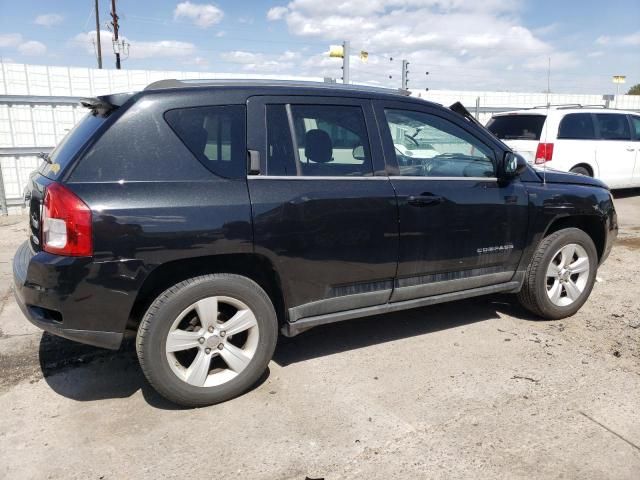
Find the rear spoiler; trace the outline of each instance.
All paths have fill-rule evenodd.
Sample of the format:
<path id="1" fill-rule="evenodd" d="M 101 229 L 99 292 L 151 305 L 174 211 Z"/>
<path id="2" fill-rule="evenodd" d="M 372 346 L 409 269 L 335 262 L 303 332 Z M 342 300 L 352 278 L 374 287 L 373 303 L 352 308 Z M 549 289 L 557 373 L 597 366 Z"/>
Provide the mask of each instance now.
<path id="1" fill-rule="evenodd" d="M 97 115 L 104 116 L 121 106 L 135 94 L 130 92 L 131 93 L 123 93 L 100 96 L 89 98 L 84 98 L 79 101 L 80 105 L 91 110 L 93 115 Z"/>

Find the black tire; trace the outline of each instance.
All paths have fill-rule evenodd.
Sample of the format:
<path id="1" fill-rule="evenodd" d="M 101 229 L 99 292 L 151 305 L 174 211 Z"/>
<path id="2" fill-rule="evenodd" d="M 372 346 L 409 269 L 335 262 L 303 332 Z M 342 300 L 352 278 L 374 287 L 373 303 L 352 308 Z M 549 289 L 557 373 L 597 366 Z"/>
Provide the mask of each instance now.
<path id="1" fill-rule="evenodd" d="M 591 177 L 591 175 L 588 169 L 584 167 L 583 167 L 578 166 L 571 169 L 569 172 Z"/>
<path id="2" fill-rule="evenodd" d="M 537 249 L 527 269 L 522 289 L 517 296 L 522 306 L 533 313 L 545 319 L 560 319 L 574 315 L 586 301 L 590 294 L 594 284 L 597 272 L 598 258 L 597 252 L 594 244 L 590 237 L 582 230 L 575 228 L 566 228 L 553 233 L 542 240 Z M 564 246 L 574 243 L 579 245 L 586 251 L 589 261 L 589 273 L 585 287 L 579 297 L 572 304 L 565 306 L 559 306 L 553 303 L 547 293 L 547 269 L 558 251 Z"/>
<path id="3" fill-rule="evenodd" d="M 219 403 L 236 397 L 250 389 L 260 379 L 272 357 L 277 342 L 278 328 L 275 310 L 267 294 L 258 284 L 248 278 L 232 274 L 210 274 L 189 279 L 179 283 L 160 294 L 151 305 L 144 316 L 138 330 L 136 342 L 136 349 L 141 367 L 150 384 L 165 398 L 177 404 L 188 407 L 198 407 Z M 173 323 L 184 310 L 197 301 L 212 296 L 222 296 L 231 297 L 241 301 L 251 309 L 256 319 L 259 333 L 257 346 L 252 358 L 245 368 L 232 379 L 218 386 L 200 387 L 189 384 L 174 373 L 169 363 L 165 350 L 168 335 Z"/>

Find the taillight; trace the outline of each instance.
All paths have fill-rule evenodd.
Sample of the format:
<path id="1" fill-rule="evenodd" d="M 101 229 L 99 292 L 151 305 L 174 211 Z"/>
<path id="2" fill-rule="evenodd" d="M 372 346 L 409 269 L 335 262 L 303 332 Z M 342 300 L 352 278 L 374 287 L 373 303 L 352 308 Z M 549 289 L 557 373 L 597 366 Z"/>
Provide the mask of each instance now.
<path id="1" fill-rule="evenodd" d="M 542 164 L 552 160 L 553 155 L 554 143 L 539 143 L 537 149 L 535 159 L 535 164 Z"/>
<path id="2" fill-rule="evenodd" d="M 92 237 L 92 218 L 91 211 L 87 205 L 71 191 L 59 183 L 51 183 L 46 189 L 43 206 L 42 223 L 42 233 L 43 249 L 47 252 L 60 255 L 77 256 L 91 256 L 93 252 Z"/>

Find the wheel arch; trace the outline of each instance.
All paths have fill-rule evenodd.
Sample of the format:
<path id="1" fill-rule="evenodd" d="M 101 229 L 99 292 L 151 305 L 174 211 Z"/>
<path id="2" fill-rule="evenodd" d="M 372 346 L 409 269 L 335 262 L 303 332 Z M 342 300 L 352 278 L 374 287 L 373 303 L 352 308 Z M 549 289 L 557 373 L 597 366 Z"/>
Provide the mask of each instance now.
<path id="1" fill-rule="evenodd" d="M 230 273 L 244 276 L 254 281 L 263 288 L 271 300 L 275 308 L 279 323 L 285 322 L 286 316 L 285 299 L 280 276 L 270 261 L 264 256 L 252 253 L 244 254 L 226 254 L 198 257 L 169 261 L 154 268 L 147 276 L 137 294 L 127 322 L 127 329 L 136 331 L 146 311 L 155 298 L 166 289 L 184 280 L 201 275 L 215 273 Z"/>
<path id="2" fill-rule="evenodd" d="M 606 228 L 604 219 L 594 215 L 571 215 L 569 216 L 556 217 L 549 225 L 543 236 L 545 238 L 555 232 L 567 228 L 576 228 L 585 232 L 593 240 L 597 252 L 599 261 L 603 258 L 606 241 Z"/>
<path id="3" fill-rule="evenodd" d="M 588 163 L 582 162 L 571 167 L 570 171 L 576 168 L 580 167 L 586 169 L 589 173 L 590 176 L 593 177 L 595 176 L 595 171 L 593 166 Z"/>

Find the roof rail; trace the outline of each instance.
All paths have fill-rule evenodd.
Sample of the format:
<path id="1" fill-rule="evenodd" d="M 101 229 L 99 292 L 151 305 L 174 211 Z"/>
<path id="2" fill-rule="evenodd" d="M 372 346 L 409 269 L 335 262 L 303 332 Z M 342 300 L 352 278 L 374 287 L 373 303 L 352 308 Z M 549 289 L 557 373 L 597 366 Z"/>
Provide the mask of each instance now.
<path id="1" fill-rule="evenodd" d="M 411 94 L 409 90 L 369 86 L 365 85 L 343 84 L 325 82 L 290 80 L 250 79 L 186 79 L 182 80 L 172 79 L 166 79 L 154 82 L 145 87 L 143 91 L 153 91 L 166 89 L 179 88 L 213 87 L 234 86 L 280 86 L 321 88 L 333 90 L 339 90 L 362 91 L 376 93 L 396 94 L 407 96 Z"/>
<path id="2" fill-rule="evenodd" d="M 550 105 L 543 105 L 539 106 L 531 107 L 531 109 L 539 109 L 554 108 L 558 110 L 569 109 L 596 108 L 609 109 L 613 109 L 605 105 L 599 104 L 584 105 L 580 104 L 552 104 Z"/>

